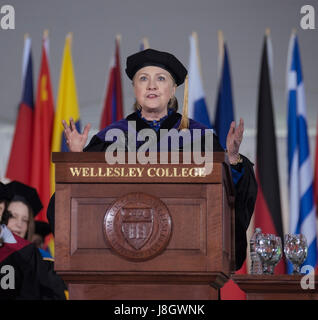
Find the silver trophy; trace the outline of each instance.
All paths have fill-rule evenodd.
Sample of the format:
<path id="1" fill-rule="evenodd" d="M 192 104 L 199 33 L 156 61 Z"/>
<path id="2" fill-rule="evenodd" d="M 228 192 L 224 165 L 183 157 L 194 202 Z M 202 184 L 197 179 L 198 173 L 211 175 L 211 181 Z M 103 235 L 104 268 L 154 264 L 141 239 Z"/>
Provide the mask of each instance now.
<path id="1" fill-rule="evenodd" d="M 284 252 L 286 257 L 293 265 L 293 274 L 300 274 L 300 267 L 303 263 L 307 257 L 308 249 L 306 237 L 302 234 L 291 234 L 289 233 L 285 235 L 284 240 Z"/>
<path id="2" fill-rule="evenodd" d="M 273 234 L 263 234 L 257 238 L 255 249 L 260 258 L 262 262 L 263 268 L 263 274 L 274 274 L 274 269 L 280 260 L 282 256 L 282 248 L 281 239 Z"/>

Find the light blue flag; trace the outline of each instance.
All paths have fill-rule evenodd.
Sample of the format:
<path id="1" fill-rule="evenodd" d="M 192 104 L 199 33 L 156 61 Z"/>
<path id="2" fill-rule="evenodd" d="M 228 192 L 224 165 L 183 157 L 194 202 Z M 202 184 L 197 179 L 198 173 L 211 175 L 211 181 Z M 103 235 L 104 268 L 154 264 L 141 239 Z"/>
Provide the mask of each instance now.
<path id="1" fill-rule="evenodd" d="M 303 265 L 307 265 L 316 266 L 317 259 L 316 218 L 313 194 L 313 175 L 307 131 L 306 108 L 304 85 L 302 74 L 299 48 L 296 35 L 293 33 L 290 40 L 289 47 L 287 70 L 288 120 L 288 162 L 289 184 L 289 232 L 295 234 L 304 234 L 307 240 L 308 246 L 308 255 Z M 292 272 L 292 267 L 290 263 L 288 266 L 288 273 Z"/>
<path id="2" fill-rule="evenodd" d="M 208 110 L 207 106 L 200 73 L 198 51 L 198 46 L 196 42 L 196 37 L 193 33 L 190 37 L 190 56 L 188 78 L 189 83 L 188 110 L 189 118 L 190 118 L 205 125 L 209 128 L 212 128 L 211 123 L 209 117 Z"/>
<path id="3" fill-rule="evenodd" d="M 223 148 L 226 149 L 226 140 L 229 129 L 232 121 L 234 121 L 233 101 L 232 96 L 232 90 L 230 68 L 229 59 L 226 45 L 225 45 L 223 41 L 223 57 L 221 57 L 221 67 L 218 90 L 216 111 L 215 115 L 214 124 L 214 128 L 217 135 L 220 143 Z"/>

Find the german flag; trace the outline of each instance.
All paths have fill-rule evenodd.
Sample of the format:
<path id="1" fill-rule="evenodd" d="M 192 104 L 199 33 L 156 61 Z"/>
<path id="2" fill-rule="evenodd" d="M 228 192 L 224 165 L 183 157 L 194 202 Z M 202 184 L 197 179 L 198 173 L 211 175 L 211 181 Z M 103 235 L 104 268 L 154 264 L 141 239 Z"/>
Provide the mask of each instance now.
<path id="1" fill-rule="evenodd" d="M 258 99 L 257 132 L 257 148 L 256 171 L 256 179 L 259 186 L 255 209 L 255 227 L 260 227 L 263 233 L 269 233 L 279 235 L 283 241 L 283 231 L 281 209 L 280 193 L 277 161 L 276 140 L 270 79 L 271 79 L 271 43 L 268 31 L 264 40 L 261 64 Z M 285 264 L 282 259 L 275 269 L 275 273 L 281 274 L 285 272 Z"/>

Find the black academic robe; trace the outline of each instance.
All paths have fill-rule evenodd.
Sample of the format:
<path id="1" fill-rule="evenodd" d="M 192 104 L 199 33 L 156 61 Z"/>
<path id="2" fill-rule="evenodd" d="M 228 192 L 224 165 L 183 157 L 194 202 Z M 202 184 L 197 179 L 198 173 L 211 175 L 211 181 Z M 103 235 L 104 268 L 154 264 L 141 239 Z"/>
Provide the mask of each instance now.
<path id="1" fill-rule="evenodd" d="M 1 277 L 8 277 L 0 280 L 8 284 L 9 271 L 5 268 L 9 266 L 13 267 L 14 273 L 14 288 L 3 288 L 3 285 L 0 286 L 0 300 L 65 300 L 65 294 L 64 292 L 65 286 L 63 281 L 47 263 L 43 260 L 37 247 L 32 243 L 13 234 L 13 235 L 17 243 L 4 243 L 0 248 L 0 263 Z"/>
<path id="2" fill-rule="evenodd" d="M 152 129 L 143 119 L 141 119 L 137 112 L 134 112 L 126 117 L 126 118 L 119 121 L 113 123 L 94 135 L 88 145 L 84 148 L 83 152 L 105 152 L 107 147 L 117 139 L 113 139 L 112 141 L 105 141 L 105 137 L 108 131 L 112 129 L 120 129 L 125 133 L 126 151 L 130 151 L 127 146 L 128 134 L 129 132 L 136 135 L 134 138 L 137 140 L 137 134 L 143 129 Z M 172 129 L 178 129 L 182 117 L 180 113 L 172 112 L 162 123 L 159 130 L 157 132 L 155 131 L 157 139 L 157 144 L 156 151 L 160 152 L 160 141 L 161 135 L 160 130 L 165 129 L 169 130 Z M 207 127 L 189 118 L 189 127 L 191 135 L 190 140 L 186 140 L 180 139 L 180 144 L 178 149 L 181 150 L 185 147 L 183 144 L 188 144 L 193 139 L 193 129 L 200 130 L 201 134 L 200 138 L 201 146 L 202 146 L 201 151 L 205 150 L 205 129 L 209 129 Z M 213 133 L 213 151 L 224 151 L 219 142 L 216 136 Z M 136 146 L 137 151 L 144 142 L 145 141 L 137 141 Z M 133 121 L 135 124 L 135 129 L 131 124 Z M 170 151 L 170 145 L 169 145 L 166 151 Z"/>
<path id="3" fill-rule="evenodd" d="M 256 199 L 257 191 L 257 186 L 252 163 L 246 157 L 242 156 L 243 163 L 236 166 L 230 166 L 234 169 L 244 174 L 235 185 L 236 196 L 235 199 L 235 243 L 236 265 L 236 270 L 240 269 L 245 260 L 247 245 L 246 232 L 252 216 Z M 127 140 L 129 123 L 131 121 L 135 121 L 136 134 L 143 129 L 152 129 L 139 115 L 136 111 L 125 118 L 110 125 L 93 136 L 89 143 L 84 149 L 85 152 L 105 152 L 107 147 L 114 141 L 105 141 L 105 136 L 108 131 L 115 128 L 120 129 L 125 133 L 125 139 Z M 181 121 L 182 115 L 173 111 L 161 124 L 160 129 L 156 133 L 158 145 L 157 151 L 160 147 L 160 130 L 163 129 L 177 129 Z M 201 140 L 202 151 L 205 150 L 205 130 L 207 127 L 189 118 L 189 128 L 192 133 L 192 129 L 200 129 L 202 133 Z M 53 231 L 54 229 L 54 195 L 50 202 L 47 213 Z M 213 151 L 224 151 L 219 142 L 217 136 L 213 134 Z M 137 149 L 142 145 L 142 141 L 136 144 Z M 182 150 L 182 141 L 179 150 Z"/>

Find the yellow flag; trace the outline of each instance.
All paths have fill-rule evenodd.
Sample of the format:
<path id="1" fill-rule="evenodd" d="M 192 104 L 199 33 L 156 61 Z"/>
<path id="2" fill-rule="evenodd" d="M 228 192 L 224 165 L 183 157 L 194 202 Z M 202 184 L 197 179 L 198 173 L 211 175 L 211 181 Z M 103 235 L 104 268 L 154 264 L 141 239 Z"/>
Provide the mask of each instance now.
<path id="1" fill-rule="evenodd" d="M 66 120 L 68 123 L 70 118 L 73 118 L 76 125 L 77 130 L 80 131 L 80 116 L 77 95 L 76 85 L 71 52 L 72 39 L 72 35 L 70 32 L 66 37 L 66 38 L 61 69 L 59 86 L 58 90 L 57 105 L 54 119 L 52 143 L 52 152 L 67 152 L 68 150 L 64 135 L 64 129 L 62 124 L 62 120 Z M 51 162 L 51 193 L 54 193 L 55 189 L 55 171 L 54 164 Z"/>

